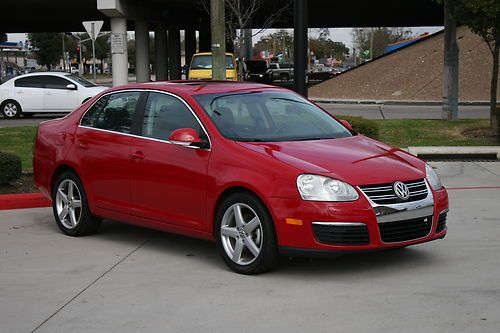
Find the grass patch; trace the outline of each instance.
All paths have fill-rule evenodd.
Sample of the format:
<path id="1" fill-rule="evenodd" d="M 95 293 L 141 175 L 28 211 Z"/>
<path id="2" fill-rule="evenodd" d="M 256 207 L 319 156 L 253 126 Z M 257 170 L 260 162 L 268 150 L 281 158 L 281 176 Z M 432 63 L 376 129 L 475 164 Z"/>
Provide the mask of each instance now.
<path id="1" fill-rule="evenodd" d="M 397 120 L 378 120 L 376 121 L 379 126 L 379 140 L 398 147 L 419 146 L 479 146 L 498 145 L 499 143 L 497 138 L 491 136 L 481 137 L 472 137 L 463 135 L 464 131 L 472 129 L 489 129 L 489 120 L 485 119 L 467 119 L 454 121 L 438 120 L 404 119 Z"/>
<path id="2" fill-rule="evenodd" d="M 467 119 L 455 121 L 411 119 L 403 119 L 401 120 L 377 120 L 375 121 L 379 128 L 379 140 L 398 147 L 419 146 L 478 146 L 499 145 L 498 139 L 490 136 L 480 137 L 469 137 L 461 134 L 472 129 L 479 129 L 479 131 L 489 128 L 489 120 L 485 119 Z M 37 126 L 25 126 L 23 127 L 12 127 L 0 128 L 0 151 L 10 152 L 17 155 L 21 158 L 23 171 L 32 171 L 32 155 L 34 139 L 37 130 Z M 344 119 L 340 115 L 339 119 Z"/>
<path id="3" fill-rule="evenodd" d="M 34 140 L 37 131 L 37 127 L 33 126 L 24 126 L 22 127 L 12 127 L 0 128 L 0 151 L 9 152 L 18 155 L 21 159 L 23 171 L 32 171 L 32 156 Z"/>

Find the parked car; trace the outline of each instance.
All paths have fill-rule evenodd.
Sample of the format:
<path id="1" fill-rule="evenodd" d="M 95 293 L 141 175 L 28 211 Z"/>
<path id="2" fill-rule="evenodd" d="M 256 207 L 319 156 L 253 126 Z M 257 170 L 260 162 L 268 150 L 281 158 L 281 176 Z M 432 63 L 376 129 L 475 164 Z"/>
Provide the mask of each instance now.
<path id="1" fill-rule="evenodd" d="M 273 76 L 273 80 L 289 81 L 293 79 L 294 76 L 293 71 L 294 73 L 293 64 L 287 63 L 271 63 L 269 66 L 272 71 Z"/>
<path id="2" fill-rule="evenodd" d="M 272 83 L 272 71 L 265 60 L 244 60 L 244 66 L 245 80 L 250 81 L 264 83 Z"/>
<path id="3" fill-rule="evenodd" d="M 309 81 L 312 81 L 321 82 L 331 78 L 337 74 L 331 67 L 323 66 L 314 66 L 308 74 Z"/>
<path id="4" fill-rule="evenodd" d="M 30 117 L 37 113 L 56 113 L 70 112 L 86 101 L 107 88 L 94 85 L 94 84 L 77 75 L 63 72 L 37 72 L 18 76 L 0 85 L 0 108 L 4 117 L 9 119 L 18 117 L 22 114 L 25 117 Z"/>
<path id="5" fill-rule="evenodd" d="M 206 80 L 212 78 L 212 52 L 203 52 L 194 54 L 191 61 L 188 73 L 189 80 Z M 236 61 L 233 53 L 225 53 L 226 67 L 226 79 L 228 80 L 237 81 L 238 77 Z"/>
<path id="6" fill-rule="evenodd" d="M 100 94 L 65 117 L 41 123 L 36 137 L 34 155 L 34 177 L 39 190 L 52 201 L 55 221 L 64 234 L 79 236 L 96 232 L 102 219 L 109 219 L 215 241 L 223 261 L 237 273 L 256 274 L 276 267 L 279 255 L 312 255 L 400 248 L 441 238 L 446 235 L 447 193 L 433 168 L 411 154 L 354 132 L 346 121 L 341 121 L 299 95 L 284 88 L 252 83 L 210 82 L 185 81 L 178 83 L 146 83 L 114 88 Z"/>

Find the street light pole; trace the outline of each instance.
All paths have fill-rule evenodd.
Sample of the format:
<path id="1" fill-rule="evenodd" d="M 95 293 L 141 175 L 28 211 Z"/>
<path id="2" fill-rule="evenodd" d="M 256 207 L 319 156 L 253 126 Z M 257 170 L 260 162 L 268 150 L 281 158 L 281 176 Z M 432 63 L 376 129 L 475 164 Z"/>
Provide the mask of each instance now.
<path id="1" fill-rule="evenodd" d="M 63 71 L 66 71 L 66 67 L 65 54 L 65 35 L 63 32 L 62 37 L 62 57 Z"/>

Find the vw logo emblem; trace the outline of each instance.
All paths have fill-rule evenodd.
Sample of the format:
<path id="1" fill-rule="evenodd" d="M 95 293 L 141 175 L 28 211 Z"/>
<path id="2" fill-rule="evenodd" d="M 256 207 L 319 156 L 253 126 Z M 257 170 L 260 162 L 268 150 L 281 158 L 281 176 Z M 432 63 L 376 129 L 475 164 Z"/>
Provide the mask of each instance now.
<path id="1" fill-rule="evenodd" d="M 396 181 L 393 185 L 393 189 L 398 198 L 403 199 L 401 200 L 406 200 L 409 198 L 410 194 L 407 185 L 399 181 Z"/>

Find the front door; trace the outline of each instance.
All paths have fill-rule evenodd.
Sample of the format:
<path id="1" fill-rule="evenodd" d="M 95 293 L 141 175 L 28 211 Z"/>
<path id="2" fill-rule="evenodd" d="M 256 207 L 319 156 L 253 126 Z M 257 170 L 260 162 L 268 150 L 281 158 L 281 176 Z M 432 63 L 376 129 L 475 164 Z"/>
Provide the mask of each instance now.
<path id="1" fill-rule="evenodd" d="M 194 149 L 173 144 L 168 141 L 171 132 L 179 128 L 193 128 L 200 133 L 201 138 L 209 139 L 200 124 L 186 104 L 176 96 L 164 93 L 150 92 L 145 105 L 142 132 L 142 137 L 133 137 L 131 151 L 132 159 L 131 187 L 132 207 L 132 214 L 158 221 L 196 229 L 204 229 L 206 222 L 206 176 L 210 153 L 209 149 Z"/>
<path id="2" fill-rule="evenodd" d="M 44 109 L 48 112 L 69 112 L 75 109 L 79 106 L 79 94 L 77 89 L 68 89 L 67 86 L 71 84 L 76 87 L 74 83 L 61 77 L 46 75 L 44 78 L 45 85 L 44 92 Z"/>

